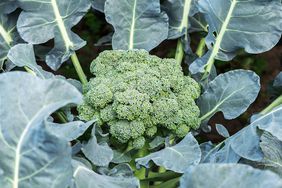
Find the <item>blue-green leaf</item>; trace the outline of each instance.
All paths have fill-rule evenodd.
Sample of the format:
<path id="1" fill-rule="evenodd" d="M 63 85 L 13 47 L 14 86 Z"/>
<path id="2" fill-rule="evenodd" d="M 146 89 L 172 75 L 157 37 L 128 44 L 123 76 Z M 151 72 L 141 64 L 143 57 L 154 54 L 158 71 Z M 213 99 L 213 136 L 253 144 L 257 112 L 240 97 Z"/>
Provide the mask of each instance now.
<path id="1" fill-rule="evenodd" d="M 59 124 L 45 121 L 47 122 L 45 122 L 47 130 L 49 130 L 50 133 L 53 134 L 58 137 L 64 139 L 68 141 L 70 141 L 74 140 L 80 136 L 92 125 L 94 121 L 86 122 L 87 123 L 80 121 L 76 121 L 63 124 Z"/>
<path id="2" fill-rule="evenodd" d="M 282 29 L 282 11 L 281 0 L 254 0 L 250 1 L 244 0 L 199 0 L 199 10 L 204 14 L 209 26 L 209 32 L 206 38 L 206 43 L 210 51 L 202 58 L 197 59 L 190 67 L 190 71 L 194 74 L 198 72 L 202 72 L 209 73 L 211 65 L 214 63 L 214 59 L 218 59 L 224 61 L 228 61 L 234 58 L 238 50 L 243 49 L 247 52 L 253 54 L 261 53 L 269 50 L 275 46 L 281 37 Z"/>
<path id="3" fill-rule="evenodd" d="M 99 166 L 106 166 L 110 163 L 113 158 L 113 150 L 109 147 L 107 143 L 105 142 L 98 143 L 97 138 L 95 134 L 95 125 L 94 128 L 92 130 L 91 138 L 87 143 L 83 145 L 82 150 L 82 151 L 84 154 L 94 165 Z"/>
<path id="4" fill-rule="evenodd" d="M 39 44 L 44 43 L 51 39 L 55 39 L 55 47 L 47 54 L 46 58 L 46 62 L 51 69 L 57 70 L 61 65 L 64 62 L 72 55 L 74 51 L 79 49 L 85 45 L 86 43 L 75 34 L 70 29 L 77 24 L 86 13 L 90 7 L 90 2 L 87 0 L 25 0 L 19 0 L 20 6 L 23 10 L 19 17 L 17 24 L 17 28 L 22 38 L 26 41 L 32 44 Z"/>
<path id="5" fill-rule="evenodd" d="M 104 12 L 104 8 L 106 0 L 90 0 L 92 4 L 92 7 L 97 10 L 101 12 Z"/>
<path id="6" fill-rule="evenodd" d="M 200 162 L 201 158 L 201 151 L 197 141 L 196 140 L 192 135 L 190 132 L 183 140 L 174 146 L 168 147 L 164 149 L 154 153 L 152 153 L 145 157 L 136 159 L 137 164 L 140 165 L 144 166 L 148 168 L 149 166 L 149 162 L 152 161 L 157 165 L 176 172 L 183 173 L 189 166 L 196 165 Z"/>
<path id="7" fill-rule="evenodd" d="M 260 140 L 261 135 L 257 129 L 262 125 L 264 125 L 264 129 L 271 130 L 276 126 L 277 123 L 281 122 L 282 110 L 282 104 L 280 106 L 268 113 L 269 114 L 262 115 L 253 120 L 252 123 L 235 134 L 228 138 L 221 144 L 211 149 L 202 161 L 205 162 L 214 162 L 216 158 L 222 159 L 220 158 L 233 159 L 235 160 L 224 161 L 226 162 L 230 162 L 234 163 L 238 162 L 241 157 L 253 161 L 257 161 L 259 162 L 263 160 L 264 156 L 260 146 Z M 224 154 L 219 158 L 220 154 Z M 280 130 L 278 126 L 278 133 Z"/>
<path id="8" fill-rule="evenodd" d="M 180 188 L 201 188 L 205 187 L 212 188 L 226 187 L 231 188 L 245 188 L 249 187 L 258 188 L 266 188 L 264 187 L 278 188 L 282 187 L 282 180 L 279 176 L 274 173 L 270 171 L 264 171 L 256 169 L 246 165 L 238 164 L 201 164 L 197 166 L 193 166 L 187 170 L 180 180 Z"/>
<path id="9" fill-rule="evenodd" d="M 276 77 L 273 83 L 273 86 L 276 87 L 282 87 L 282 72 L 280 72 Z"/>
<path id="10" fill-rule="evenodd" d="M 227 138 L 230 136 L 228 131 L 224 126 L 220 124 L 216 124 L 216 129 L 219 134 L 224 137 Z"/>
<path id="11" fill-rule="evenodd" d="M 133 176 L 115 175 L 111 176 L 107 175 L 102 175 L 95 172 L 89 169 L 81 163 L 74 161 L 75 170 L 73 176 L 74 180 L 75 188 L 104 188 L 138 188 L 140 187 L 138 179 Z"/>
<path id="12" fill-rule="evenodd" d="M 180 38 L 178 37 L 182 36 L 188 32 L 188 28 L 190 27 L 189 18 L 190 17 L 194 15 L 198 10 L 196 6 L 196 1 L 194 0 L 165 0 L 162 6 L 162 8 L 167 14 L 169 18 L 169 34 L 168 38 L 171 39 Z"/>
<path id="13" fill-rule="evenodd" d="M 16 44 L 19 40 L 19 38 L 18 34 L 16 30 L 16 20 L 17 16 L 13 15 L 11 15 L 7 16 L 0 13 L 0 71 L 3 67 L 3 65 L 6 60 L 7 60 L 7 55 L 11 47 Z"/>
<path id="14" fill-rule="evenodd" d="M 202 118 L 201 116 L 202 121 L 206 121 L 217 112 L 221 111 L 226 119 L 233 119 L 237 117 L 244 112 L 249 106 L 256 98 L 260 89 L 260 79 L 258 75 L 251 71 L 243 70 L 234 70 L 217 76 L 214 80 L 209 83 L 207 88 L 198 100 L 198 106 L 200 107 Z"/>
<path id="15" fill-rule="evenodd" d="M 0 14 L 8 14 L 14 11 L 18 6 L 17 0 L 1 0 L 0 5 Z"/>
<path id="16" fill-rule="evenodd" d="M 36 63 L 35 56 L 33 48 L 33 45 L 29 44 L 18 44 L 14 46 L 13 46 L 8 53 L 7 57 L 8 57 L 11 62 L 15 65 L 19 67 L 27 67 L 31 69 L 36 75 L 37 76 L 44 79 L 47 78 L 51 78 L 55 76 L 52 73 L 45 71 Z"/>
<path id="17" fill-rule="evenodd" d="M 70 103 L 78 103 L 82 102 L 82 97 L 75 87 L 62 80 L 54 79 L 43 80 L 39 78 L 23 72 L 12 72 L 0 74 L 0 117 L 1 121 L 0 128 L 0 166 L 3 171 L 4 183 L 0 186 L 4 188 L 37 187 L 43 187 L 47 185 L 51 187 L 61 187 L 63 188 L 68 186 L 72 171 L 71 162 L 71 149 L 69 143 L 65 140 L 54 136 L 47 131 L 44 122 L 54 111 Z"/>
<path id="18" fill-rule="evenodd" d="M 269 118 L 261 118 L 263 119 L 257 118 L 260 120 L 259 123 L 257 123 L 258 128 L 262 130 L 266 131 L 270 133 L 274 136 L 279 140 L 282 141 L 282 114 L 281 110 L 282 108 L 282 104 L 271 111 L 270 114 L 274 114 L 271 116 L 266 116 Z"/>
<path id="19" fill-rule="evenodd" d="M 167 39 L 168 35 L 168 18 L 166 14 L 160 10 L 160 2 L 155 0 L 107 0 L 105 4 L 105 11 L 106 19 L 109 23 L 113 25 L 115 31 L 112 42 L 113 49 L 124 49 L 122 50 L 143 49 L 149 51 L 159 45 L 163 40 Z"/>
<path id="20" fill-rule="evenodd" d="M 132 159 L 130 153 L 131 152 L 125 152 L 123 153 L 116 150 L 114 150 L 113 153 L 113 158 L 111 162 L 114 163 L 118 164 L 123 163 L 127 163 L 131 161 Z"/>
<path id="21" fill-rule="evenodd" d="M 264 166 L 264 168 L 271 170 L 277 173 L 282 179 L 282 141 L 279 140 L 274 136 L 267 132 L 264 132 L 261 138 L 261 141 L 260 146 L 262 150 L 264 155 L 264 159 L 262 163 Z"/>

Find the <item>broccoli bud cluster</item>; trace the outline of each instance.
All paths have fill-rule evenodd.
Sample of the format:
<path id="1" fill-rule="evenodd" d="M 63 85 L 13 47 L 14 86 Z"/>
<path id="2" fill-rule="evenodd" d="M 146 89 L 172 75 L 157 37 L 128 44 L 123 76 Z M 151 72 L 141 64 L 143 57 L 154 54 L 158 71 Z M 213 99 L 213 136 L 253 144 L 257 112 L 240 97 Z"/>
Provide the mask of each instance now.
<path id="1" fill-rule="evenodd" d="M 92 62 L 90 70 L 95 75 L 84 88 L 84 103 L 78 107 L 79 117 L 83 120 L 90 121 L 88 120 L 97 119 L 97 124 L 109 126 L 110 135 L 120 143 L 127 143 L 131 140 L 134 148 L 142 148 L 146 140 L 145 138 L 152 137 L 159 133 L 173 134 L 178 137 L 184 137 L 191 129 L 198 129 L 200 122 L 199 116 L 200 112 L 194 100 L 200 96 L 200 87 L 198 83 L 188 76 L 184 76 L 180 65 L 173 59 L 162 59 L 151 55 L 147 52 L 143 50 L 126 51 L 119 50 L 115 51 L 104 51 Z"/>

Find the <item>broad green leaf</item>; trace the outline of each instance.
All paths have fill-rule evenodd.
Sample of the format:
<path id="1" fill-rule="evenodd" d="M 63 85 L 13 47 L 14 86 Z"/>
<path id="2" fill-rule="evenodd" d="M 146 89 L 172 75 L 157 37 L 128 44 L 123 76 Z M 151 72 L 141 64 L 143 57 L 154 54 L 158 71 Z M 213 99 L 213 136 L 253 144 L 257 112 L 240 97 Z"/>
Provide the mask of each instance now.
<path id="1" fill-rule="evenodd" d="M 94 121 L 86 122 L 87 123 L 80 121 L 73 121 L 75 122 L 71 122 L 63 124 L 59 124 L 50 122 L 46 122 L 46 127 L 49 132 L 60 138 L 70 141 L 74 140 L 80 136 L 92 125 Z"/>
<path id="2" fill-rule="evenodd" d="M 188 32 L 188 27 L 190 27 L 189 18 L 190 17 L 194 15 L 198 10 L 196 6 L 196 1 L 194 0 L 165 0 L 163 4 L 162 3 L 162 8 L 167 14 L 169 18 L 169 34 L 168 38 L 171 39 L 180 38 L 178 37 L 182 36 Z"/>
<path id="3" fill-rule="evenodd" d="M 208 32 L 207 25 L 206 21 L 203 14 L 199 12 L 194 15 L 195 16 L 190 17 L 189 21 L 191 25 L 192 26 L 188 28 L 188 30 L 190 33 L 195 32 Z"/>
<path id="4" fill-rule="evenodd" d="M 115 31 L 112 42 L 113 49 L 131 50 L 134 49 L 144 49 L 149 51 L 159 45 L 163 40 L 167 39 L 168 35 L 168 18 L 166 14 L 160 10 L 160 2 L 155 0 L 107 0 L 105 4 L 105 13 L 107 22 L 113 25 Z"/>
<path id="5" fill-rule="evenodd" d="M 276 45 L 281 37 L 282 29 L 282 11 L 281 0 L 199 0 L 199 10 L 204 14 L 209 26 L 209 32 L 206 38 L 206 43 L 210 51 L 202 58 L 197 59 L 190 67 L 190 71 L 194 74 L 198 72 L 205 72 L 207 75 L 210 71 L 211 66 L 214 62 L 214 59 L 225 61 L 229 61 L 235 57 L 238 50 L 243 49 L 247 52 L 253 54 L 261 53 L 269 50 Z"/>
<path id="6" fill-rule="evenodd" d="M 255 120 L 246 128 L 232 136 L 232 141 L 231 146 L 237 154 L 247 159 L 255 161 L 259 161 L 260 157 L 254 157 L 260 155 L 259 153 L 261 153 L 259 145 L 260 140 L 260 136 L 258 133 L 257 128 L 265 130 L 271 132 L 269 133 L 274 133 L 274 136 L 279 136 L 279 133 L 281 133 L 281 129 L 282 105 L 279 106 L 267 114 L 259 117 Z M 276 129 L 277 133 L 272 131 Z"/>
<path id="7" fill-rule="evenodd" d="M 34 52 L 33 45 L 29 44 L 17 44 L 10 49 L 7 56 L 11 62 L 15 65 L 19 67 L 28 67 L 32 71 L 28 70 L 28 71 L 33 74 L 43 79 L 47 79 L 54 78 L 62 79 L 67 81 L 74 86 L 80 91 L 82 92 L 82 86 L 80 82 L 74 79 L 67 79 L 64 77 L 60 75 L 54 75 L 53 73 L 43 70 L 41 66 L 38 65 L 36 61 Z M 70 111 L 70 107 L 63 108 L 68 120 L 71 121 L 73 120 L 73 116 Z"/>
<path id="8" fill-rule="evenodd" d="M 144 166 L 149 169 L 149 162 L 152 161 L 157 165 L 166 168 L 167 170 L 171 170 L 175 172 L 183 173 L 189 166 L 196 165 L 200 162 L 201 158 L 201 151 L 197 141 L 196 140 L 192 135 L 190 132 L 183 140 L 174 146 L 170 147 L 166 147 L 166 148 L 157 152 L 152 153 L 145 157 L 136 159 L 137 164 L 140 165 Z"/>
<path id="9" fill-rule="evenodd" d="M 17 24 L 17 28 L 22 38 L 26 41 L 32 44 L 39 44 L 47 42 L 51 39 L 55 39 L 55 47 L 47 54 L 46 58 L 46 62 L 51 69 L 56 70 L 72 55 L 74 51 L 79 49 L 85 45 L 86 43 L 75 34 L 70 29 L 77 24 L 86 13 L 90 7 L 90 2 L 87 0 L 19 0 L 20 6 L 23 10 L 19 17 Z"/>
<path id="10" fill-rule="evenodd" d="M 269 133 L 267 132 L 266 132 L 262 134 L 260 146 L 264 154 L 264 158 L 263 162 L 264 168 L 269 169 L 277 173 L 282 179 L 282 141 L 278 139 Z"/>
<path id="11" fill-rule="evenodd" d="M 113 158 L 113 150 L 109 147 L 107 143 L 105 142 L 98 143 L 97 138 L 95 134 L 95 125 L 94 128 L 92 130 L 91 138 L 88 142 L 83 145 L 82 150 L 82 151 L 84 154 L 94 165 L 99 166 L 106 166 L 110 163 Z"/>
<path id="12" fill-rule="evenodd" d="M 33 48 L 33 45 L 29 44 L 17 44 L 10 49 L 7 56 L 11 62 L 15 65 L 19 67 L 27 67 L 31 69 L 38 77 L 43 78 L 51 78 L 55 76 L 52 73 L 45 71 L 36 63 L 35 56 Z"/>
<path id="13" fill-rule="evenodd" d="M 227 130 L 225 126 L 224 128 L 224 126 L 220 124 L 216 124 L 216 129 L 219 134 L 220 135 L 226 138 L 228 138 L 230 136 L 228 130 Z"/>
<path id="14" fill-rule="evenodd" d="M 203 153 L 202 152 L 202 156 L 201 163 L 237 163 L 240 159 L 241 157 L 237 154 L 234 151 L 231 147 L 230 142 L 228 139 L 224 141 L 224 143 L 216 145 L 217 146 L 213 147 L 210 145 L 205 144 L 205 145 L 200 146 Z"/>
<path id="15" fill-rule="evenodd" d="M 18 18 L 14 15 L 9 15 L 11 16 L 1 14 L 1 11 L 0 13 L 0 69 L 3 69 L 3 65 L 4 63 L 7 59 L 7 55 L 11 47 L 17 43 L 19 39 L 18 32 L 17 34 L 16 27 L 16 18 Z"/>
<path id="16" fill-rule="evenodd" d="M 258 129 L 263 124 L 266 130 L 272 130 L 280 120 L 282 116 L 282 104 L 280 106 L 273 110 L 269 113 L 258 117 L 249 125 L 230 137 L 225 140 L 222 144 L 218 145 L 210 150 L 208 152 L 205 157 L 202 161 L 205 162 L 213 162 L 217 155 L 224 154 L 220 157 L 231 159 L 233 155 L 234 159 L 228 162 L 237 162 L 242 157 L 249 160 L 254 161 L 258 161 L 258 162 L 262 161 L 264 156 L 260 146 L 260 140 L 261 135 Z M 236 155 L 240 157 L 236 160 L 236 159 Z"/>
<path id="17" fill-rule="evenodd" d="M 221 111 L 226 119 L 233 119 L 237 117 L 241 114 L 246 111 L 249 106 L 256 98 L 260 89 L 259 77 L 254 72 L 245 70 L 235 70 L 224 73 L 218 76 L 212 81 L 209 83 L 207 88 L 203 94 L 199 97 L 198 101 L 198 105 L 201 111 L 201 116 L 202 121 L 206 121 L 217 112 Z"/>
<path id="18" fill-rule="evenodd" d="M 282 141 L 282 115 L 281 108 L 282 110 L 282 105 L 279 106 L 273 110 L 272 110 L 271 114 L 275 114 L 271 117 L 272 116 L 267 116 L 270 118 L 265 118 L 260 120 L 260 121 L 257 125 L 259 129 L 266 131 L 270 133 L 274 136 L 279 140 Z"/>
<path id="19" fill-rule="evenodd" d="M 74 181 L 74 187 L 79 188 L 130 188 L 139 188 L 139 183 L 138 179 L 133 176 L 124 176 L 118 175 L 114 176 L 104 175 L 99 174 L 89 169 L 80 163 L 75 161 L 74 162 L 75 170 L 73 175 Z"/>
<path id="20" fill-rule="evenodd" d="M 8 14 L 14 11 L 18 6 L 17 0 L 1 0 L 0 5 L 0 14 Z"/>
<path id="21" fill-rule="evenodd" d="M 0 117 L 1 121 L 0 128 L 0 165 L 3 172 L 4 184 L 1 184 L 1 188 L 27 188 L 32 187 L 37 188 L 46 186 L 51 187 L 67 187 L 72 173 L 71 160 L 71 149 L 69 143 L 65 140 L 54 136 L 47 131 L 44 122 L 54 111 L 70 103 L 81 103 L 82 97 L 75 87 L 62 80 L 54 79 L 43 80 L 39 78 L 24 72 L 11 72 L 9 73 L 4 73 L 0 75 Z"/>
<path id="22" fill-rule="evenodd" d="M 270 171 L 265 171 L 253 168 L 249 166 L 240 164 L 201 164 L 197 166 L 193 166 L 187 170 L 180 180 L 180 188 L 202 188 L 206 187 L 211 188 L 220 188 L 218 187 L 226 188 L 224 187 L 233 188 L 263 188 L 267 187 L 276 188 L 282 188 L 282 180 L 279 176 L 274 173 Z"/>

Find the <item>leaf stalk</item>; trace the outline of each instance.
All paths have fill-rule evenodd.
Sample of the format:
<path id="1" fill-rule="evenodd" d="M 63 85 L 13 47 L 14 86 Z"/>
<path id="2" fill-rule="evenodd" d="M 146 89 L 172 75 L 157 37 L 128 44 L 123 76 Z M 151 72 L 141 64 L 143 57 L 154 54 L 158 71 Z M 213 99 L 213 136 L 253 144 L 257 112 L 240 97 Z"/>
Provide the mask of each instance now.
<path id="1" fill-rule="evenodd" d="M 87 84 L 88 80 L 87 82 L 87 78 L 82 68 L 78 58 L 75 52 L 74 52 L 72 56 L 71 54 L 71 59 L 76 71 L 79 78 L 83 85 Z"/>

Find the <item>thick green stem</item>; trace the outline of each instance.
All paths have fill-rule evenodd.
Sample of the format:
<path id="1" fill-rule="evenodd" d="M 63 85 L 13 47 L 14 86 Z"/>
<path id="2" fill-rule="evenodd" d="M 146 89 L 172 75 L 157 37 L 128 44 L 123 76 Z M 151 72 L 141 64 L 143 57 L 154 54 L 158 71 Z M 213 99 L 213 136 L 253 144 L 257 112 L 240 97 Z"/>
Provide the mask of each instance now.
<path id="1" fill-rule="evenodd" d="M 34 76 L 36 76 L 36 74 L 33 70 L 26 66 L 24 66 L 24 68 L 26 71 Z"/>
<path id="2" fill-rule="evenodd" d="M 202 57 L 204 55 L 205 49 L 205 38 L 202 38 L 200 41 L 200 42 L 196 51 L 196 54 L 200 57 Z"/>
<path id="3" fill-rule="evenodd" d="M 87 78 L 82 68 L 78 58 L 75 52 L 71 57 L 72 62 L 74 66 L 79 78 L 83 85 L 87 84 Z"/>
<path id="4" fill-rule="evenodd" d="M 134 169 L 134 173 L 135 177 L 136 177 L 140 180 L 141 179 L 145 179 L 147 174 L 147 169 L 143 167 L 139 169 L 136 168 L 136 165 L 134 160 L 131 161 L 133 162 L 129 165 L 133 168 L 131 169 Z M 136 155 L 133 156 L 133 160 L 134 159 L 146 156 L 148 153 L 148 148 L 147 150 L 148 146 L 146 144 L 143 148 L 138 151 Z M 143 181 L 145 182 L 140 182 L 140 184 L 141 188 L 149 188 L 149 182 L 147 182 Z"/>
<path id="5" fill-rule="evenodd" d="M 181 41 L 181 39 L 178 39 L 176 51 L 175 58 L 178 64 L 181 65 L 184 55 L 183 45 Z"/>
<path id="6" fill-rule="evenodd" d="M 56 112 L 56 114 L 58 118 L 61 122 L 62 123 L 68 123 L 67 118 L 66 118 L 64 113 L 62 112 Z"/>
<path id="7" fill-rule="evenodd" d="M 282 105 L 282 95 L 281 95 L 262 111 L 261 110 L 260 114 L 264 115 L 268 113 L 274 108 L 280 105 L 281 103 Z"/>

